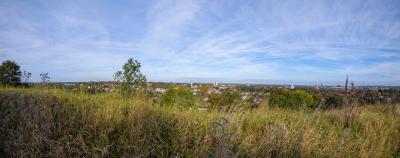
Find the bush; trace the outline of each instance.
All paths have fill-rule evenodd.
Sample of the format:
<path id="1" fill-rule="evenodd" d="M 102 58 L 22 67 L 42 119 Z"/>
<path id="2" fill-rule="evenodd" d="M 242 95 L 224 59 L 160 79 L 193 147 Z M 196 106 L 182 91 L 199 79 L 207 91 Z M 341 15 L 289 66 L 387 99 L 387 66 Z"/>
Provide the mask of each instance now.
<path id="1" fill-rule="evenodd" d="M 302 90 L 290 91 L 287 89 L 281 89 L 283 90 L 278 90 L 272 91 L 271 95 L 269 99 L 269 105 L 273 107 L 281 107 L 294 109 L 298 109 L 301 107 L 305 107 L 313 109 L 317 108 L 318 102 L 314 100 L 313 96 Z"/>
<path id="2" fill-rule="evenodd" d="M 171 106 L 186 107 L 190 107 L 195 105 L 195 99 L 192 93 L 189 89 L 182 87 L 178 87 L 180 88 L 171 88 L 166 91 L 161 97 L 161 104 L 164 106 Z"/>
<path id="3" fill-rule="evenodd" d="M 343 103 L 343 96 L 342 96 L 338 94 L 333 93 L 329 93 L 324 96 L 325 100 L 325 105 L 328 107 L 332 107 L 336 108 L 337 107 L 341 107 Z"/>
<path id="4" fill-rule="evenodd" d="M 319 113 L 308 113 L 301 111 L 274 109 L 263 109 L 230 114 L 210 111 L 206 113 L 193 110 L 177 110 L 176 108 L 160 107 L 158 103 L 153 103 L 145 93 L 136 93 L 131 99 L 112 94 L 97 94 L 93 96 L 67 92 L 57 89 L 50 89 L 42 94 L 42 89 L 35 88 L 25 89 L 1 88 L 0 95 L 0 157 L 218 157 L 223 145 L 230 148 L 234 157 L 399 157 L 400 119 L 399 115 L 400 107 L 394 114 L 385 112 L 387 105 L 366 106 L 357 108 L 358 114 L 349 122 L 350 128 L 342 127 L 345 109 L 326 110 Z M 227 119 L 218 123 L 225 124 L 224 132 L 214 128 L 210 122 L 222 116 Z M 231 122 L 240 121 L 235 124 Z"/>
<path id="5" fill-rule="evenodd" d="M 363 96 L 362 100 L 363 102 L 361 103 L 368 104 L 375 104 L 379 102 L 379 92 L 376 90 L 368 90 L 364 96 Z"/>
<path id="6" fill-rule="evenodd" d="M 234 107 L 240 100 L 240 96 L 239 92 L 236 92 L 231 91 L 227 92 L 223 92 L 222 94 L 215 93 L 211 95 L 210 94 L 209 101 L 210 105 L 209 107 L 214 110 L 228 110 Z"/>

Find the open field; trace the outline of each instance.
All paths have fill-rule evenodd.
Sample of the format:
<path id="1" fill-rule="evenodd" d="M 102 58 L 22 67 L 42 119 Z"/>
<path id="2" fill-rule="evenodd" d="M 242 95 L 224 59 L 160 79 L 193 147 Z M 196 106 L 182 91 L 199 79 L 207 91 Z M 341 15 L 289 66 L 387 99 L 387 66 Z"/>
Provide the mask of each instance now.
<path id="1" fill-rule="evenodd" d="M 391 106 L 383 105 L 366 105 L 355 107 L 351 112 L 352 116 L 348 128 L 344 126 L 345 110 L 337 109 L 314 112 L 302 110 L 294 110 L 261 106 L 255 109 L 241 112 L 226 113 L 215 111 L 202 112 L 195 108 L 179 108 L 172 106 L 163 106 L 145 93 L 137 93 L 129 98 L 123 97 L 117 93 L 102 93 L 93 95 L 68 92 L 58 89 L 22 88 L 2 88 L 0 92 L 0 141 L 1 156 L 10 157 L 175 157 L 219 157 L 223 156 L 244 157 L 400 157 L 400 110 L 398 106 L 393 112 Z M 212 122 L 220 122 L 220 116 L 234 122 L 221 133 L 220 126 L 213 126 Z"/>

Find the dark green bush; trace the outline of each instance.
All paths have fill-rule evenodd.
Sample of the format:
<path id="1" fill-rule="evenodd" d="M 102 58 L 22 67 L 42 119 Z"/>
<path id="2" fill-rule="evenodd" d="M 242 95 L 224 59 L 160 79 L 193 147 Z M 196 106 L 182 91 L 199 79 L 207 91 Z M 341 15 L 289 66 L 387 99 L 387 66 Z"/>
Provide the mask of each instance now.
<path id="1" fill-rule="evenodd" d="M 240 100 L 240 96 L 239 92 L 233 91 L 227 91 L 229 92 L 224 92 L 220 94 L 218 93 L 211 94 L 209 98 L 209 105 L 211 109 L 218 110 L 224 110 L 222 109 L 228 110 L 235 106 L 241 99 Z"/>
<path id="2" fill-rule="evenodd" d="M 341 107 L 343 103 L 343 96 L 340 95 L 335 93 L 329 93 L 324 96 L 325 100 L 325 107 L 330 107 L 332 108 Z"/>
<path id="3" fill-rule="evenodd" d="M 273 107 L 279 107 L 295 109 L 299 109 L 300 107 L 304 107 L 314 109 L 317 107 L 318 103 L 316 100 L 314 100 L 313 96 L 302 90 L 290 91 L 287 89 L 283 89 L 279 90 L 276 90 L 272 91 L 269 100 L 269 105 Z"/>
<path id="4" fill-rule="evenodd" d="M 164 106 L 171 106 L 186 107 L 190 107 L 195 105 L 195 99 L 191 91 L 188 89 L 184 87 L 181 87 L 177 88 L 171 88 L 166 91 L 161 97 L 161 104 Z"/>
<path id="5" fill-rule="evenodd" d="M 7 60 L 3 62 L 2 63 L 0 66 L 0 85 L 7 86 L 15 86 L 20 85 L 21 81 L 21 78 L 22 74 L 20 70 L 20 66 L 15 62 L 13 61 Z"/>

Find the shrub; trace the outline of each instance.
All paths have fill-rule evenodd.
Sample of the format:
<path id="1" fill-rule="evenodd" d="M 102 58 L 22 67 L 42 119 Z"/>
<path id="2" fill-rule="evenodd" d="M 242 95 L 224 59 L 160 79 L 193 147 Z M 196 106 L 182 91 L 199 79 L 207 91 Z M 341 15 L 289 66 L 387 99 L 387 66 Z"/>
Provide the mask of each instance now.
<path id="1" fill-rule="evenodd" d="M 97 94 L 93 96 L 67 92 L 57 89 L 52 89 L 42 94 L 43 89 L 32 88 L 28 89 L 0 88 L 0 157 L 216 157 L 221 156 L 244 157 L 399 157 L 400 124 L 399 109 L 394 114 L 387 115 L 386 105 L 364 106 L 357 109 L 358 113 L 355 118 L 350 120 L 350 128 L 343 128 L 343 116 L 346 110 L 342 109 L 327 110 L 316 113 L 307 113 L 300 111 L 279 109 L 262 109 L 229 114 L 211 111 L 206 113 L 193 110 L 176 110 L 176 108 L 160 107 L 158 103 L 154 104 L 146 94 L 136 93 L 131 99 L 112 94 Z M 215 129 L 209 122 L 221 117 L 226 118 L 219 121 L 224 127 Z M 242 120 L 235 125 L 228 120 Z M 220 135 L 223 139 L 217 140 Z"/>
<path id="2" fill-rule="evenodd" d="M 379 102 L 378 99 L 379 101 L 379 92 L 375 90 L 368 90 L 365 95 L 363 99 L 362 99 L 365 104 L 375 104 Z"/>
<path id="3" fill-rule="evenodd" d="M 294 109 L 298 109 L 301 107 L 305 107 L 313 109 L 317 108 L 318 102 L 314 100 L 313 96 L 302 90 L 290 91 L 287 89 L 284 89 L 280 90 L 273 90 L 269 99 L 269 105 L 273 107 L 281 107 Z"/>
<path id="4" fill-rule="evenodd" d="M 240 96 L 239 92 L 229 91 L 219 94 L 217 93 L 210 95 L 209 100 L 208 102 L 210 103 L 209 107 L 214 110 L 228 110 L 234 107 L 240 100 Z"/>
<path id="5" fill-rule="evenodd" d="M 195 99 L 192 93 L 189 89 L 183 87 L 182 87 L 175 88 L 171 88 L 166 91 L 161 97 L 161 104 L 164 106 L 171 106 L 186 107 L 190 107 L 195 105 Z"/>
<path id="6" fill-rule="evenodd" d="M 333 93 L 329 93 L 324 96 L 325 100 L 325 106 L 330 107 L 335 107 L 333 108 L 340 107 L 341 107 L 343 103 L 343 96 L 342 96 L 338 94 Z"/>

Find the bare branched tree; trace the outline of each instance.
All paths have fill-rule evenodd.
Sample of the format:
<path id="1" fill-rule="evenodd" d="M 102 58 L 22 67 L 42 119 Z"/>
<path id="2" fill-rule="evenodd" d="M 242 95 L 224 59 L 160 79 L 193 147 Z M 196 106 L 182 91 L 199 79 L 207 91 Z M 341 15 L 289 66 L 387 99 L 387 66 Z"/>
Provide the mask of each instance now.
<path id="1" fill-rule="evenodd" d="M 22 76 L 26 85 L 29 80 L 31 76 L 31 72 L 25 71 L 24 70 Z"/>
<path id="2" fill-rule="evenodd" d="M 41 73 L 40 75 L 42 82 L 43 85 L 47 85 L 48 83 L 49 81 L 50 83 L 50 77 L 48 73 Z"/>
<path id="3" fill-rule="evenodd" d="M 118 71 L 114 73 L 113 77 L 114 81 L 118 83 L 123 81 L 123 76 L 122 71 Z"/>

